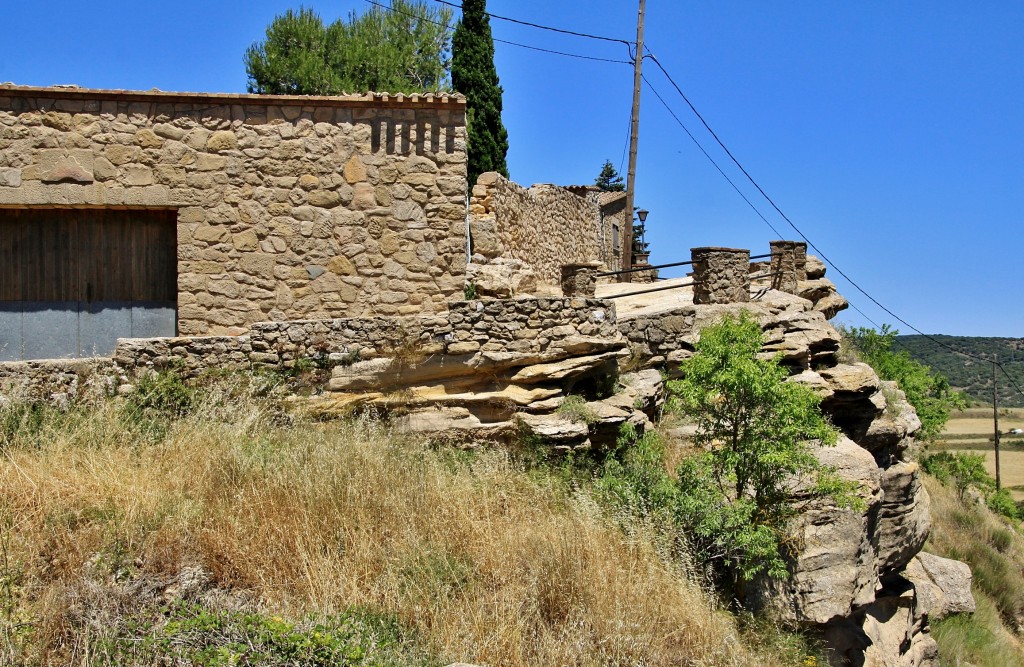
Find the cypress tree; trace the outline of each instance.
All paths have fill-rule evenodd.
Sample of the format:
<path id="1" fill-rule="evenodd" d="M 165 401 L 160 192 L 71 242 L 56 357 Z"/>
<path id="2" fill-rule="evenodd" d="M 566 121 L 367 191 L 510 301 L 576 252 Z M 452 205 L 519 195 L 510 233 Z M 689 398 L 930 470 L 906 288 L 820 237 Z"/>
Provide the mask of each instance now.
<path id="1" fill-rule="evenodd" d="M 455 29 L 452 50 L 452 81 L 454 89 L 467 97 L 467 129 L 468 179 L 471 187 L 482 172 L 495 171 L 508 178 L 506 159 L 508 147 L 507 132 L 501 121 L 502 103 L 502 91 L 494 63 L 494 46 L 484 0 L 462 0 L 462 17 Z"/>

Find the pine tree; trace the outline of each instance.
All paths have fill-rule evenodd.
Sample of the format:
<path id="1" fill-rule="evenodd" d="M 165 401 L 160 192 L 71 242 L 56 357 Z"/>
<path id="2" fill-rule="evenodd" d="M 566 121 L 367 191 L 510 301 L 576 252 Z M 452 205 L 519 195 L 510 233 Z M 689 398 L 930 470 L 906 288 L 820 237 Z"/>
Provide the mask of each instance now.
<path id="1" fill-rule="evenodd" d="M 266 30 L 266 39 L 249 47 L 244 58 L 248 79 L 248 92 L 268 94 L 329 95 L 347 92 L 374 91 L 404 93 L 449 90 L 449 79 L 452 11 L 444 7 L 435 9 L 423 0 L 391 0 L 390 9 L 377 5 L 362 14 L 351 12 L 346 21 L 339 19 L 327 25 L 312 9 L 289 10 L 275 18 Z"/>
<path id="2" fill-rule="evenodd" d="M 453 39 L 452 81 L 454 89 L 467 97 L 467 122 L 468 179 L 471 186 L 483 172 L 494 171 L 508 177 L 506 158 L 508 147 L 507 132 L 501 121 L 502 103 L 502 91 L 494 64 L 494 46 L 486 9 L 486 0 L 462 0 L 462 18 L 456 27 Z"/>
<path id="3" fill-rule="evenodd" d="M 595 185 L 602 191 L 617 192 L 622 192 L 626 189 L 622 178 L 609 160 L 606 160 L 599 175 L 595 181 Z"/>

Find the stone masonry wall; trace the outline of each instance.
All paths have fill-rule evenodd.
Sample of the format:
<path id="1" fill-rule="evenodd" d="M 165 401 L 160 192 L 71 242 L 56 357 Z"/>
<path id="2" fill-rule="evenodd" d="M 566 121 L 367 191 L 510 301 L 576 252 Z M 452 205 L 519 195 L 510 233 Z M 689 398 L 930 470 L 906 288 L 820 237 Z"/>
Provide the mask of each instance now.
<path id="1" fill-rule="evenodd" d="M 601 218 L 599 228 L 600 259 L 608 271 L 616 271 L 622 269 L 622 241 L 624 237 L 626 220 L 625 211 L 626 198 L 625 193 L 609 192 L 602 192 L 598 193 L 590 192 L 586 197 L 599 205 Z M 616 280 L 615 276 L 602 279 L 612 281 Z M 618 234 L 613 234 L 613 227 L 617 227 Z M 618 235 L 618 244 L 614 241 Z"/>
<path id="2" fill-rule="evenodd" d="M 30 88 L 0 85 L 0 207 L 69 207 L 166 208 L 177 209 L 178 326 L 180 334 L 235 333 L 256 322 L 379 314 L 396 315 L 443 310 L 450 295 L 462 293 L 465 269 L 465 103 L 459 96 L 389 96 L 385 94 L 324 98 L 93 91 L 74 88 Z"/>
<path id="3" fill-rule="evenodd" d="M 211 369 L 286 368 L 303 358 L 339 365 L 382 355 L 408 355 L 422 358 L 434 355 L 466 355 L 479 352 L 493 362 L 500 362 L 504 355 L 544 355 L 550 348 L 569 345 L 571 339 L 615 339 L 618 335 L 614 305 L 608 301 L 578 298 L 539 298 L 527 299 L 451 302 L 447 313 L 421 316 L 385 316 L 257 323 L 245 334 L 234 336 L 198 336 L 119 340 L 112 359 L 56 360 L 0 363 L 0 399 L 66 400 L 82 393 L 87 387 L 110 392 L 140 369 L 173 367 L 187 377 L 195 377 Z"/>
<path id="4" fill-rule="evenodd" d="M 551 285 L 559 284 L 561 265 L 602 260 L 601 238 L 611 238 L 611 220 L 607 221 L 603 230 L 599 207 L 595 201 L 580 197 L 563 188 L 551 185 L 536 185 L 526 189 L 491 171 L 481 175 L 473 189 L 470 205 L 470 224 L 474 255 L 480 255 L 479 262 L 499 257 L 519 259 L 531 266 L 541 282 Z"/>

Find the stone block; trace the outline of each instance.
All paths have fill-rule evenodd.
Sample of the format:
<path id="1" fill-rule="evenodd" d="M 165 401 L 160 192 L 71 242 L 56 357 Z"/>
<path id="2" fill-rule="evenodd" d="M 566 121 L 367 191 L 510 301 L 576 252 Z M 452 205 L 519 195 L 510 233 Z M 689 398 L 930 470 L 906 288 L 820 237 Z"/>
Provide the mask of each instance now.
<path id="1" fill-rule="evenodd" d="M 229 150 L 233 150 L 238 147 L 237 138 L 233 132 L 225 130 L 221 130 L 215 132 L 210 135 L 206 142 L 206 148 L 211 151 L 218 152 Z"/>
<path id="2" fill-rule="evenodd" d="M 135 133 L 135 143 L 142 148 L 158 148 L 162 147 L 164 143 L 164 139 L 157 135 L 154 131 L 144 128 Z"/>
<path id="3" fill-rule="evenodd" d="M 20 187 L 22 180 L 22 170 L 17 168 L 0 168 L 0 187 Z"/>
<path id="4" fill-rule="evenodd" d="M 750 276 L 749 271 L 750 259 L 750 250 L 711 247 L 691 248 L 694 272 L 693 298 L 694 304 L 721 304 L 750 302 Z"/>

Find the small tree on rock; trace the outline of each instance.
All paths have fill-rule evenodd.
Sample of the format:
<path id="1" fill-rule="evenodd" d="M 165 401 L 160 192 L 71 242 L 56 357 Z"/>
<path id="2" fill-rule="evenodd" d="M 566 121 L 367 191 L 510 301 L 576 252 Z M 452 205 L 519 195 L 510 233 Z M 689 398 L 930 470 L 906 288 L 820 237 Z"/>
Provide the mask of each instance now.
<path id="1" fill-rule="evenodd" d="M 694 356 L 682 366 L 684 379 L 669 382 L 669 389 L 677 405 L 696 422 L 695 443 L 703 452 L 684 461 L 678 468 L 677 516 L 687 529 L 696 557 L 704 562 L 721 564 L 737 585 L 763 572 L 776 578 L 787 574 L 782 546 L 785 542 L 788 525 L 799 509 L 794 496 L 794 479 L 809 479 L 809 488 L 800 491 L 806 498 L 829 497 L 844 506 L 859 506 L 862 502 L 854 493 L 858 485 L 840 479 L 813 455 L 811 443 L 834 445 L 839 434 L 819 412 L 820 399 L 810 388 L 786 381 L 788 373 L 775 359 L 758 358 L 764 340 L 758 323 L 745 313 L 738 318 L 726 317 L 721 323 L 703 330 Z"/>

